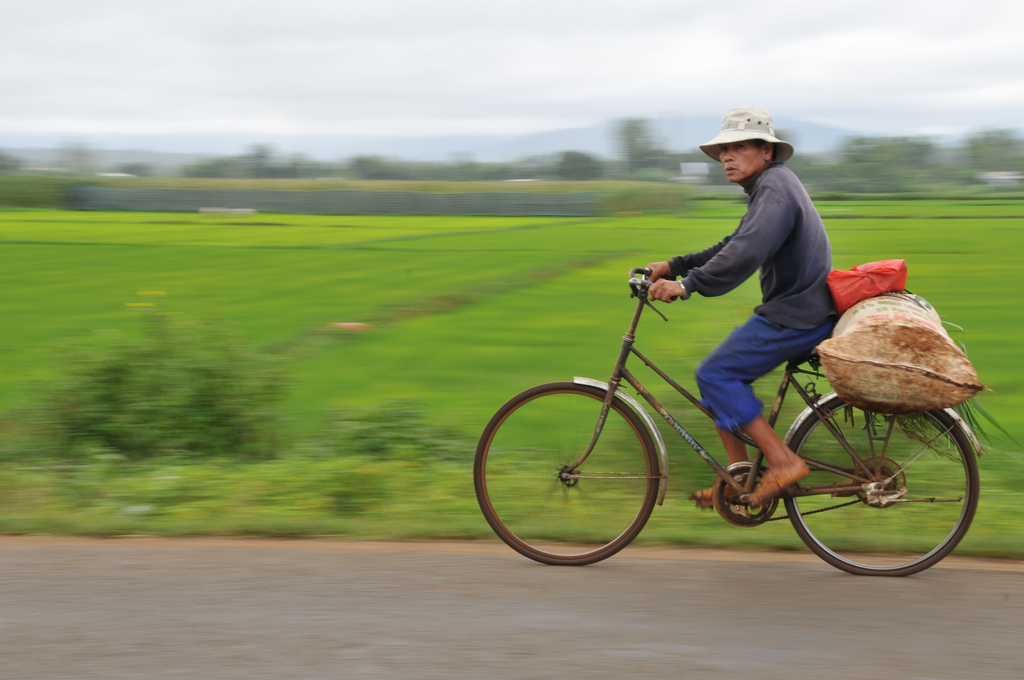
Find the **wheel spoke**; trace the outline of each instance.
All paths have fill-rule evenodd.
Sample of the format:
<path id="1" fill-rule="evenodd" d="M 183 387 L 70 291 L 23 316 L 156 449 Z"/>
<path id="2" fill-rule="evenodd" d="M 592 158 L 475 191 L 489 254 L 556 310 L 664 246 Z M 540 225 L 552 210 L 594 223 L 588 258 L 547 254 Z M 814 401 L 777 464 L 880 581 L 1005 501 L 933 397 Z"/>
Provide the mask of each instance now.
<path id="1" fill-rule="evenodd" d="M 904 575 L 925 569 L 952 551 L 966 532 L 974 515 L 978 496 L 977 468 L 969 438 L 946 412 L 937 412 L 885 417 L 847 407 L 838 396 L 832 395 L 823 399 L 822 410 L 835 413 L 848 408 L 846 422 L 833 417 L 828 428 L 813 414 L 796 424 L 788 444 L 811 462 L 812 474 L 801 483 L 801 494 L 786 501 L 788 516 L 802 539 L 814 552 L 833 565 L 852 573 Z M 870 476 L 859 481 L 861 470 Z M 844 496 L 850 500 L 836 504 Z"/>
<path id="2" fill-rule="evenodd" d="M 537 561 L 558 564 L 585 564 L 606 558 L 629 543 L 644 525 L 656 500 L 660 477 L 654 445 L 641 419 L 618 398 L 613 401 L 598 438 L 594 441 L 595 424 L 601 414 L 605 392 L 599 388 L 571 383 L 554 383 L 529 390 L 511 400 L 497 413 L 480 438 L 474 469 L 477 496 L 486 518 L 498 535 L 512 548 Z M 590 447 L 586 460 L 576 469 L 577 456 Z"/>

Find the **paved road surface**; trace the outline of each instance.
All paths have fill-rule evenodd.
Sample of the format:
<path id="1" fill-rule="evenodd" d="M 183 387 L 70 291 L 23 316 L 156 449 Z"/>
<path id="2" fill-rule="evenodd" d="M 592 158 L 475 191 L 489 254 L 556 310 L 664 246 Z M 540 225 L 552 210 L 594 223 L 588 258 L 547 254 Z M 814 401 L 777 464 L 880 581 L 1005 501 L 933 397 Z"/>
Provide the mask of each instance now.
<path id="1" fill-rule="evenodd" d="M 382 544 L 315 541 L 0 538 L 0 679 L 311 678 L 662 678 L 839 679 L 854 678 L 937 679 L 1024 678 L 1024 563 L 948 560 L 923 574 L 903 579 L 854 577 L 838 571 L 810 556 L 633 548 L 599 565 L 579 568 L 542 567 L 494 544 Z"/>

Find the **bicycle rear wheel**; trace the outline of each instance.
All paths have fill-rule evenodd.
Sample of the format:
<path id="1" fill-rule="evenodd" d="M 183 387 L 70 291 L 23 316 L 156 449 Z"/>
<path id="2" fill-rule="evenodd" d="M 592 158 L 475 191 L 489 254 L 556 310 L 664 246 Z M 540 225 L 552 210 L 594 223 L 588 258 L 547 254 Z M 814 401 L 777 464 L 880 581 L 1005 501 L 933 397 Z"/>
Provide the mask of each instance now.
<path id="1" fill-rule="evenodd" d="M 943 410 L 896 416 L 869 413 L 850 406 L 834 393 L 819 401 L 838 437 L 809 409 L 796 422 L 786 443 L 807 461 L 813 473 L 799 483 L 803 493 L 818 491 L 812 495 L 799 495 L 785 500 L 787 511 L 797 533 L 813 552 L 833 566 L 853 574 L 905 576 L 926 569 L 948 555 L 965 535 L 975 514 L 979 493 L 978 470 L 971 441 L 955 418 Z M 858 462 L 842 444 L 846 443 L 862 461 Z"/>
<path id="2" fill-rule="evenodd" d="M 585 452 L 590 443 L 606 392 L 594 387 L 566 382 L 539 385 L 512 398 L 495 414 L 483 432 L 476 451 L 474 477 L 477 498 L 486 519 L 498 536 L 516 551 L 539 562 L 560 565 L 584 565 L 607 558 L 629 544 L 642 529 L 655 505 L 660 478 L 658 460 L 652 439 L 640 417 L 616 396 L 594 449 L 584 463 L 566 475 L 561 474 Z"/>

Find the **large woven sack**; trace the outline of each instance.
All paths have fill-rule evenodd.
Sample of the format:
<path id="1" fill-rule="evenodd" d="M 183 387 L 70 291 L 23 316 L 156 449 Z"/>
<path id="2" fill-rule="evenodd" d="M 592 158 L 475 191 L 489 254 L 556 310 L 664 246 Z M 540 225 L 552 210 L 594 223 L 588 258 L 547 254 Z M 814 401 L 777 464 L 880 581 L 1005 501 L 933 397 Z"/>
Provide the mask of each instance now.
<path id="1" fill-rule="evenodd" d="M 944 330 L 941 319 L 930 304 L 919 296 L 908 293 L 894 293 L 871 298 L 853 306 L 842 315 L 830 339 L 824 341 L 817 347 L 825 375 L 834 389 L 847 403 L 871 412 L 898 414 L 949 408 L 964 402 L 983 388 L 970 361 Z"/>

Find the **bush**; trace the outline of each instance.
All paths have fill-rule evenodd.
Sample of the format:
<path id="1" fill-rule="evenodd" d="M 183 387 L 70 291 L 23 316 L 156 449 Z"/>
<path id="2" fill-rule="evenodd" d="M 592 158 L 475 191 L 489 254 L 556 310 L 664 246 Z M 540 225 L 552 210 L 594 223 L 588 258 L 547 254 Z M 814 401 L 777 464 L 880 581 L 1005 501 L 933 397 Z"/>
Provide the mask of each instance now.
<path id="1" fill-rule="evenodd" d="M 419 460 L 466 460 L 472 457 L 475 445 L 453 430 L 428 422 L 424 414 L 413 402 L 406 400 L 395 400 L 373 407 L 347 410 L 330 415 L 323 445 L 334 455 L 358 455 L 378 459 Z"/>
<path id="2" fill-rule="evenodd" d="M 61 457 L 82 457 L 105 451 L 135 461 L 163 454 L 252 458 L 268 457 L 274 453 L 278 405 L 283 395 L 284 383 L 281 372 L 267 358 L 256 355 L 218 329 L 203 324 L 175 322 L 168 317 L 155 315 L 145 318 L 145 329 L 139 341 L 118 337 L 90 349 L 77 350 L 70 358 L 67 377 L 47 393 L 43 406 L 55 447 Z"/>
<path id="3" fill-rule="evenodd" d="M 68 193 L 80 182 L 64 178 L 17 175 L 7 175 L 0 178 L 0 206 L 51 209 L 64 209 L 68 203 Z"/>
<path id="4" fill-rule="evenodd" d="M 598 179 L 604 174 L 604 168 L 599 159 L 585 153 L 569 151 L 562 154 L 556 168 L 556 172 L 559 178 L 569 181 L 586 181 Z"/>

